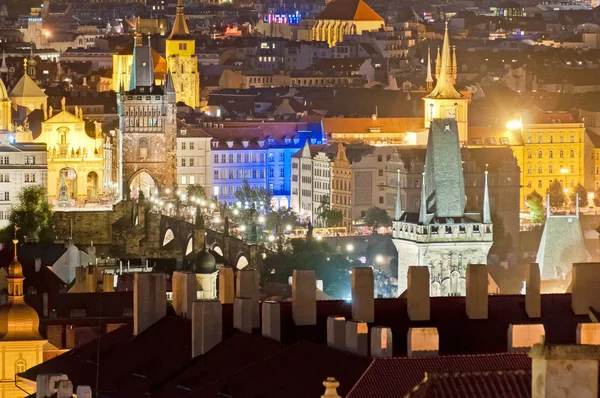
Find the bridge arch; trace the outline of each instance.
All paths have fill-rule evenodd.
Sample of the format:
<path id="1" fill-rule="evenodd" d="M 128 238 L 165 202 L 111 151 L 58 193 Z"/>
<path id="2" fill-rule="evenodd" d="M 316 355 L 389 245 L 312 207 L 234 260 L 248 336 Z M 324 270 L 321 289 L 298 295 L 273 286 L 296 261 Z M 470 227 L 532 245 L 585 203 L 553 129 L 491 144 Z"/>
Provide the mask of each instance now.
<path id="1" fill-rule="evenodd" d="M 224 257 L 224 255 L 223 251 L 218 242 L 214 241 L 210 246 L 210 248 L 221 256 Z"/>
<path id="2" fill-rule="evenodd" d="M 166 229 L 162 239 L 162 247 L 166 246 L 168 244 L 175 239 L 175 236 L 173 231 L 170 227 L 166 227 L 168 228 Z"/>
<path id="3" fill-rule="evenodd" d="M 236 264 L 236 269 L 240 270 L 243 269 L 249 265 L 249 263 L 248 259 L 245 254 L 246 253 L 239 253 L 237 257 Z"/>

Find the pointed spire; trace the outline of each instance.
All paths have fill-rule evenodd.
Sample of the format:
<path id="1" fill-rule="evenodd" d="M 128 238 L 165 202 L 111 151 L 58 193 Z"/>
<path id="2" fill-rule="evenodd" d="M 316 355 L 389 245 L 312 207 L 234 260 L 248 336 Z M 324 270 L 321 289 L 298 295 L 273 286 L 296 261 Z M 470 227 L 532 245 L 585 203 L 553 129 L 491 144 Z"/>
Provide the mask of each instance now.
<path id="1" fill-rule="evenodd" d="M 492 223 L 491 219 L 490 202 L 489 198 L 488 179 L 488 174 L 487 165 L 486 163 L 485 178 L 484 198 L 483 209 L 483 223 L 488 224 Z"/>
<path id="2" fill-rule="evenodd" d="M 3 48 L 2 55 L 2 63 L 0 67 L 0 73 L 8 73 L 8 68 L 6 62 L 5 56 L 5 52 Z"/>
<path id="3" fill-rule="evenodd" d="M 401 196 L 401 182 L 400 184 L 401 178 L 401 173 L 400 168 L 398 168 L 397 175 L 397 185 L 398 183 L 397 190 L 396 204 L 395 213 L 395 220 L 400 220 L 401 217 L 403 213 L 402 211 Z"/>
<path id="4" fill-rule="evenodd" d="M 425 176 L 425 172 L 422 173 L 421 195 L 421 199 L 419 217 L 419 223 L 423 225 L 425 225 L 427 221 L 427 210 L 426 195 Z"/>
<path id="5" fill-rule="evenodd" d="M 170 93 L 168 92 L 174 93 L 175 91 L 172 76 L 170 69 L 167 73 L 167 77 L 165 83 L 165 93 Z"/>
<path id="6" fill-rule="evenodd" d="M 431 92 L 433 85 L 433 80 L 431 66 L 431 54 L 430 49 L 428 46 L 427 61 L 427 69 L 426 84 L 426 88 L 427 92 Z"/>
<path id="7" fill-rule="evenodd" d="M 169 40 L 186 38 L 189 34 L 189 30 L 187 24 L 185 20 L 183 2 L 182 0 L 178 0 L 177 9 L 172 31 L 168 39 Z"/>
<path id="8" fill-rule="evenodd" d="M 451 70 L 452 76 L 452 83 L 455 84 L 457 79 L 457 61 L 456 50 L 456 46 L 453 46 L 452 49 L 452 66 Z"/>
<path id="9" fill-rule="evenodd" d="M 440 48 L 439 46 L 437 47 L 436 64 L 435 75 L 437 81 L 440 77 L 441 65 L 441 59 Z"/>
<path id="10" fill-rule="evenodd" d="M 454 88 L 453 81 L 452 57 L 447 23 L 446 21 L 444 39 L 441 52 L 441 63 L 436 65 L 436 70 L 437 80 L 435 88 L 430 94 L 425 97 L 432 98 L 451 99 L 462 98 L 464 97 Z"/>
<path id="11" fill-rule="evenodd" d="M 141 33 L 138 31 L 136 34 L 135 45 L 133 51 L 133 53 L 129 86 L 129 91 L 134 90 L 138 87 L 149 87 L 154 85 L 154 66 L 151 47 L 143 45 Z"/>

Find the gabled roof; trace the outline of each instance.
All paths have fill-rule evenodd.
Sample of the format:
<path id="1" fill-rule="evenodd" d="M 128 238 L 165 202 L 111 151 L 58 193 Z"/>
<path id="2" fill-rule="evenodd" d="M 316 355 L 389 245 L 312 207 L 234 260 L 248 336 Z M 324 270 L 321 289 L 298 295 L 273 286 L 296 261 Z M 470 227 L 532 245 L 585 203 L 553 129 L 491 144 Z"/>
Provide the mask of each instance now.
<path id="1" fill-rule="evenodd" d="M 325 19 L 330 20 L 357 21 L 384 21 L 382 17 L 379 15 L 369 6 L 362 0 L 334 0 L 328 4 L 321 14 L 316 18 L 323 20 Z"/>
<path id="2" fill-rule="evenodd" d="M 25 73 L 19 81 L 12 90 L 9 96 L 12 98 L 27 97 L 42 97 L 46 98 L 47 96 L 43 90 Z"/>
<path id="3" fill-rule="evenodd" d="M 65 110 L 63 110 L 50 117 L 43 122 L 46 123 L 59 123 L 63 124 L 68 123 L 84 123 L 84 121 L 76 116 Z"/>

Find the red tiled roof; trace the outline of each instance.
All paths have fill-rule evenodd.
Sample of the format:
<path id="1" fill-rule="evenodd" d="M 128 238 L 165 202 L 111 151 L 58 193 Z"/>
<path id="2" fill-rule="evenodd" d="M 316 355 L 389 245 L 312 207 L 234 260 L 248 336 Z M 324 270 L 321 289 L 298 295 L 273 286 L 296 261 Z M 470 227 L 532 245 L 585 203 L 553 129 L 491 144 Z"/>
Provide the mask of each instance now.
<path id="1" fill-rule="evenodd" d="M 527 370 L 513 370 L 511 371 L 494 371 L 486 372 L 427 374 L 423 382 L 410 393 L 407 397 L 414 398 L 457 398 L 461 397 L 482 398 L 525 398 L 531 396 L 531 371 Z"/>
<path id="2" fill-rule="evenodd" d="M 323 11 L 317 18 L 318 19 L 352 21 L 379 21 L 383 22 L 383 18 L 380 16 L 362 0 L 334 0 L 329 3 Z"/>
<path id="3" fill-rule="evenodd" d="M 531 368 L 531 360 L 526 353 L 504 353 L 502 354 L 426 357 L 418 358 L 388 358 L 376 359 L 358 382 L 348 394 L 346 398 L 358 398 L 369 397 L 388 398 L 402 397 L 409 393 L 416 385 L 422 381 L 426 373 L 471 372 L 517 370 L 527 370 Z M 462 395 L 466 397 L 476 397 L 471 395 Z M 372 393 L 376 391 L 376 396 Z"/>

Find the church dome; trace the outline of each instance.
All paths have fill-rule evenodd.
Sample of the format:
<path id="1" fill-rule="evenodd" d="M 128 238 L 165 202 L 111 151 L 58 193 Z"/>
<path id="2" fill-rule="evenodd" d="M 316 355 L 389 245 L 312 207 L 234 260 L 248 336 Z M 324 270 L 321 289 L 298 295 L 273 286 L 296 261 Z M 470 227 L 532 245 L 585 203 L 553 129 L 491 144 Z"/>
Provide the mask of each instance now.
<path id="1" fill-rule="evenodd" d="M 216 268 L 216 261 L 214 256 L 205 249 L 196 254 L 193 272 L 202 274 L 206 274 L 215 272 Z"/>

